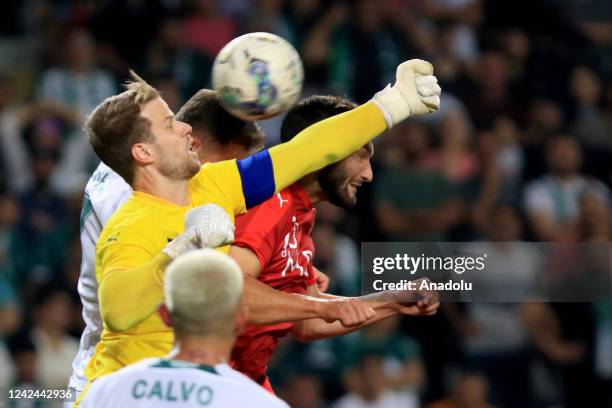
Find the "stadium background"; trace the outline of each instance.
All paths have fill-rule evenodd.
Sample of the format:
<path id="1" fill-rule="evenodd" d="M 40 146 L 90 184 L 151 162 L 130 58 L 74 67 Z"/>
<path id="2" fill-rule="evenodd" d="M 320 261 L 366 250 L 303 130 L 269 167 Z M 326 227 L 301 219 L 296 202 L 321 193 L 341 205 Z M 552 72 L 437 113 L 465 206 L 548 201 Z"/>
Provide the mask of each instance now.
<path id="1" fill-rule="evenodd" d="M 407 58 L 421 57 L 432 61 L 443 89 L 442 110 L 423 121 L 409 121 L 376 142 L 373 184 L 361 189 L 359 206 L 349 213 L 330 206 L 321 206 L 314 235 L 317 246 L 315 264 L 332 277 L 331 293 L 359 294 L 359 242 L 380 240 L 463 241 L 482 239 L 579 242 L 611 240 L 609 188 L 612 182 L 612 13 L 609 0 L 535 0 L 531 1 L 459 0 L 366 0 L 342 2 L 319 0 L 184 0 L 56 0 L 4 0 L 0 17 L 0 347 L 0 386 L 33 384 L 60 388 L 66 383 L 83 325 L 76 288 L 80 264 L 79 221 L 83 186 L 97 162 L 81 130 L 84 117 L 103 99 L 117 91 L 130 66 L 157 87 L 175 111 L 197 89 L 209 86 L 211 61 L 222 46 L 238 34 L 251 31 L 271 31 L 291 41 L 303 57 L 306 73 L 304 94 L 327 93 L 346 95 L 361 103 L 392 80 L 397 63 Z M 376 401 L 382 406 L 415 406 L 417 394 L 423 407 L 445 398 L 434 407 L 485 407 L 485 400 L 500 407 L 611 407 L 612 373 L 612 304 L 504 305 L 445 304 L 435 318 L 390 319 L 363 332 L 340 339 L 304 345 L 288 340 L 279 348 L 270 373 L 280 395 L 296 407 L 322 407 L 340 399 L 342 407 L 354 406 L 356 400 Z M 576 176 L 599 179 L 598 193 L 570 204 L 578 207 L 575 215 L 553 208 L 559 221 L 555 229 L 538 228 L 530 218 L 530 190 L 541 199 L 552 192 L 542 187 L 540 176 L 556 171 L 546 158 L 546 149 L 556 151 L 557 167 L 581 154 L 583 164 L 575 169 Z M 276 142 L 279 118 L 262 123 L 272 143 Z"/>

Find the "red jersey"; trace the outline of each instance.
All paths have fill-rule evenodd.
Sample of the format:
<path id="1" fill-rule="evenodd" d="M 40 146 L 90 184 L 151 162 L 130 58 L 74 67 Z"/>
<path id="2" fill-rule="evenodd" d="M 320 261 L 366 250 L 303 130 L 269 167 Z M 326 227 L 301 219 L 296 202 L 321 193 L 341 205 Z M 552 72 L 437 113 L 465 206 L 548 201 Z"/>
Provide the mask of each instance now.
<path id="1" fill-rule="evenodd" d="M 316 276 L 312 266 L 314 247 L 311 235 L 317 213 L 306 193 L 297 182 L 266 201 L 251 209 L 247 213 L 236 218 L 236 229 L 234 245 L 246 248 L 255 253 L 261 265 L 261 272 L 258 279 L 272 288 L 289 293 L 306 294 L 308 286 L 316 285 Z M 232 352 L 231 366 L 261 384 L 265 383 L 267 366 L 280 338 L 286 335 L 292 330 L 293 323 L 288 322 L 265 326 L 250 325 L 238 339 Z"/>

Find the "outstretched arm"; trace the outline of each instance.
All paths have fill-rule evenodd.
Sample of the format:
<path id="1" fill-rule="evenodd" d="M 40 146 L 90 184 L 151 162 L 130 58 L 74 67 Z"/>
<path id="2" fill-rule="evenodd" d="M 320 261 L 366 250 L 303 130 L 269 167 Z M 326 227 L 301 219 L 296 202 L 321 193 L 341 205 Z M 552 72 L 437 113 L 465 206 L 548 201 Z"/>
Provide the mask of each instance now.
<path id="1" fill-rule="evenodd" d="M 395 84 L 377 93 L 371 101 L 352 110 L 321 121 L 305 129 L 289 141 L 278 145 L 237 162 L 242 182 L 246 206 L 248 208 L 258 204 L 306 175 L 345 158 L 387 129 L 409 117 L 427 114 L 439 109 L 441 90 L 433 73 L 433 67 L 430 63 L 420 60 L 410 60 L 398 66 Z"/>
<path id="2" fill-rule="evenodd" d="M 398 66 L 396 76 L 396 82 L 392 87 L 388 87 L 376 94 L 371 101 L 352 110 L 317 123 L 307 128 L 288 142 L 274 147 L 269 150 L 274 170 L 274 176 L 277 192 L 306 175 L 337 161 L 341 160 L 360 148 L 382 132 L 409 117 L 427 114 L 438 110 L 440 101 L 439 97 L 441 90 L 433 73 L 433 67 L 430 63 L 420 60 L 410 60 Z"/>
<path id="3" fill-rule="evenodd" d="M 293 293 L 287 293 L 270 287 L 257 279 L 261 271 L 260 263 L 257 256 L 250 249 L 236 246 L 231 246 L 229 254 L 238 264 L 243 272 L 245 281 L 243 299 L 244 305 L 248 307 L 248 323 L 262 325 L 298 321 L 306 319 L 317 318 L 332 322 L 338 320 L 339 324 L 349 326 L 356 325 L 374 316 L 374 311 L 362 302 L 353 300 L 347 298 L 327 299 Z"/>
<path id="4" fill-rule="evenodd" d="M 355 298 L 372 308 L 377 313 L 374 317 L 357 325 L 348 327 L 334 322 L 327 322 L 321 319 L 309 319 L 298 322 L 294 325 L 293 334 L 299 341 L 310 341 L 347 334 L 363 327 L 385 319 L 398 313 L 413 316 L 430 316 L 436 313 L 439 306 L 439 298 L 437 292 L 422 290 L 412 292 L 381 292 Z M 349 299 L 320 292 L 315 284 L 308 289 L 308 295 L 322 299 Z M 410 298 L 420 299 L 416 301 L 406 302 Z"/>

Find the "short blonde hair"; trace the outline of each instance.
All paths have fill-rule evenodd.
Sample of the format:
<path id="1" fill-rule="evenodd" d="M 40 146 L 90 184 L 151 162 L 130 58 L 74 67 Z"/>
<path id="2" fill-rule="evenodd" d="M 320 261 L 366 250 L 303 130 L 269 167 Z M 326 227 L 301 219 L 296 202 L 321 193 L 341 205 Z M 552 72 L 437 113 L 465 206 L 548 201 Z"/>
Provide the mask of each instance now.
<path id="1" fill-rule="evenodd" d="M 153 140 L 150 121 L 140 114 L 143 105 L 158 97 L 159 92 L 134 72 L 130 70 L 131 81 L 126 83 L 127 90 L 117 95 L 112 96 L 106 99 L 95 108 L 85 123 L 85 129 L 94 150 L 101 160 L 126 180 L 130 185 L 133 181 L 135 168 L 131 151 L 133 144 Z"/>
<path id="2" fill-rule="evenodd" d="M 166 270 L 164 283 L 165 303 L 171 315 L 175 332 L 179 335 L 219 335 L 232 334 L 234 317 L 241 299 L 243 288 L 243 277 L 239 266 L 231 257 L 212 249 L 201 249 L 186 253 L 170 264 Z"/>

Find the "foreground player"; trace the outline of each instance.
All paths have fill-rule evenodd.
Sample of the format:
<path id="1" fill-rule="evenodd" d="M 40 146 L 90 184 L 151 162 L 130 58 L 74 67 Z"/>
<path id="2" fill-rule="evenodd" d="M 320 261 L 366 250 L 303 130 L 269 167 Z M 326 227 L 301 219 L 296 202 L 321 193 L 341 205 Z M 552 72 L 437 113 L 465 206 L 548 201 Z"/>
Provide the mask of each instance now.
<path id="1" fill-rule="evenodd" d="M 85 189 L 80 221 L 81 229 L 82 260 L 78 284 L 78 290 L 83 306 L 82 314 L 86 325 L 81 337 L 79 351 L 73 361 L 73 372 L 69 381 L 69 388 L 81 392 L 87 382 L 84 372 L 89 361 L 93 355 L 103 329 L 99 310 L 98 295 L 98 284 L 95 271 L 95 247 L 103 227 L 112 215 L 132 194 L 132 189 L 123 178 L 103 163 L 100 163 L 90 178 Z M 192 150 L 197 151 L 200 163 L 213 162 L 235 158 L 242 159 L 250 153 L 259 150 L 264 144 L 264 136 L 253 122 L 245 122 L 227 113 L 219 104 L 214 92 L 209 90 L 201 90 L 185 103 L 177 115 L 177 119 L 192 126 L 193 132 Z"/>
<path id="2" fill-rule="evenodd" d="M 340 162 L 328 166 L 319 172 L 308 175 L 273 197 L 237 218 L 235 240 L 229 253 L 239 264 L 245 276 L 245 302 L 251 313 L 251 321 L 260 325 L 250 325 L 238 340 L 232 353 L 232 366 L 271 391 L 271 386 L 266 374 L 267 365 L 280 338 L 290 333 L 303 342 L 342 335 L 399 313 L 415 316 L 435 314 L 439 305 L 437 293 L 428 291 L 417 291 L 411 295 L 421 298 L 416 302 L 408 303 L 392 302 L 388 292 L 360 298 L 348 299 L 320 293 L 315 282 L 316 270 L 312 264 L 315 251 L 311 235 L 316 215 L 315 204 L 321 201 L 328 201 L 340 207 L 350 208 L 356 204 L 357 190 L 363 183 L 371 182 L 373 177 L 370 160 L 373 154 L 372 143 L 367 144 Z M 354 109 L 356 105 L 344 98 L 329 96 L 313 96 L 300 102 L 287 113 L 281 129 L 281 140 L 286 142 L 311 124 Z M 399 294 L 407 298 L 409 293 Z"/>
<path id="3" fill-rule="evenodd" d="M 243 283 L 242 274 L 237 264 L 226 255 L 210 249 L 203 249 L 190 252 L 180 257 L 167 268 L 164 281 L 165 303 L 158 308 L 161 319 L 174 330 L 176 348 L 172 355 L 165 358 L 149 358 L 100 379 L 93 384 L 81 405 L 85 407 L 113 408 L 118 407 L 272 407 L 288 407 L 285 403 L 264 390 L 247 377 L 229 367 L 227 363 L 236 336 L 242 331 L 246 317 L 245 308 L 241 306 Z"/>
<path id="4" fill-rule="evenodd" d="M 85 372 L 90 381 L 142 358 L 164 355 L 171 347 L 173 335 L 153 312 L 163 298 L 162 284 L 165 267 L 179 255 L 201 245 L 202 241 L 211 238 L 203 235 L 200 214 L 188 218 L 185 233 L 183 222 L 186 211 L 195 206 L 213 202 L 220 205 L 231 217 L 264 200 L 299 178 L 346 156 L 389 127 L 410 116 L 430 113 L 438 109 L 440 92 L 430 64 L 419 60 L 413 60 L 399 66 L 396 84 L 378 93 L 372 101 L 342 115 L 327 120 L 307 129 L 291 141 L 260 152 L 244 160 L 221 162 L 200 167 L 196 154 L 189 150 L 191 142 L 190 126 L 178 121 L 155 90 L 141 80 L 132 83 L 126 92 L 108 99 L 95 109 L 86 126 L 94 149 L 102 160 L 131 184 L 135 193 L 111 218 L 101 234 L 96 251 L 96 273 L 99 284 L 99 305 L 104 327 L 100 342 Z"/>

